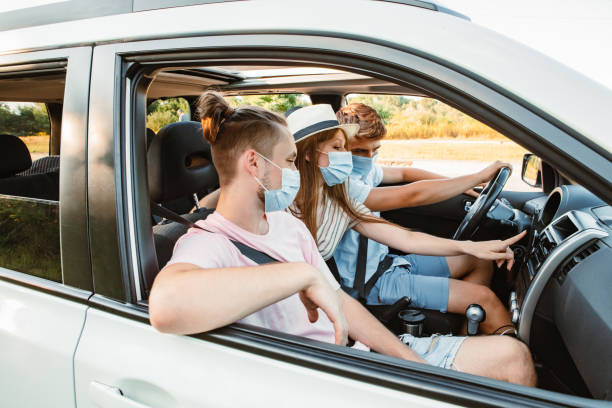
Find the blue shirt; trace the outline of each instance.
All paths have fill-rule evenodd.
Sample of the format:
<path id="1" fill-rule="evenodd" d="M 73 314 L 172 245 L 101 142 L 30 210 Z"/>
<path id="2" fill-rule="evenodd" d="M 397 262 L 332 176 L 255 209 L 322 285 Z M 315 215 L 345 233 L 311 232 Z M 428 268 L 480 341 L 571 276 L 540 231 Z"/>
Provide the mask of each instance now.
<path id="1" fill-rule="evenodd" d="M 346 232 L 337 247 L 333 255 L 341 278 L 344 286 L 352 288 L 355 276 L 358 250 L 359 234 L 351 229 Z M 348 187 L 349 195 L 360 203 L 364 202 L 372 189 L 380 184 L 383 178 L 383 171 L 381 166 L 375 163 L 369 173 L 364 178 L 354 174 L 349 178 Z M 368 240 L 368 245 L 366 269 L 365 281 L 367 282 L 377 270 L 379 264 L 385 257 L 388 253 L 388 247 L 373 240 Z M 400 257 L 394 259 L 393 266 L 410 263 Z M 379 212 L 372 215 L 380 216 Z"/>

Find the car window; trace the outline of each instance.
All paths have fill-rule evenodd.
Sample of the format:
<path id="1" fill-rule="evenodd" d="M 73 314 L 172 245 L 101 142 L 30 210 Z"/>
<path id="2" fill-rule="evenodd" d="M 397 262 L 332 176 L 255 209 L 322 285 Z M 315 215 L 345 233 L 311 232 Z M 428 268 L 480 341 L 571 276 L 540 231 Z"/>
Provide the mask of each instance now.
<path id="1" fill-rule="evenodd" d="M 377 161 L 381 165 L 412 166 L 451 177 L 459 176 L 479 171 L 496 159 L 513 165 L 513 172 L 504 190 L 521 191 L 542 191 L 526 184 L 521 178 L 522 158 L 527 151 L 522 147 L 502 134 L 473 118 L 454 108 L 435 99 L 415 96 L 371 94 L 349 94 L 346 98 L 347 103 L 363 103 L 373 107 L 379 114 L 387 127 L 387 134 L 383 141 Z"/>
<path id="2" fill-rule="evenodd" d="M 187 121 L 192 120 L 189 103 L 183 98 L 170 98 L 156 99 L 148 104 L 147 108 L 146 127 L 157 133 L 160 129 L 169 124 L 180 121 Z"/>
<path id="3" fill-rule="evenodd" d="M 59 150 L 61 113 L 65 75 L 57 73 L 53 75 L 30 76 L 23 78 L 0 79 L 0 138 L 0 148 L 3 162 L 1 166 L 0 183 L 0 266 L 5 268 L 58 282 L 62 282 L 59 229 L 59 176 L 60 154 Z M 49 112 L 57 116 L 52 121 Z"/>
<path id="4" fill-rule="evenodd" d="M 225 96 L 231 106 L 254 105 L 263 107 L 277 113 L 283 114 L 290 109 L 299 106 L 308 106 L 312 104 L 309 96 L 304 94 L 260 94 L 256 95 L 247 95 Z"/>

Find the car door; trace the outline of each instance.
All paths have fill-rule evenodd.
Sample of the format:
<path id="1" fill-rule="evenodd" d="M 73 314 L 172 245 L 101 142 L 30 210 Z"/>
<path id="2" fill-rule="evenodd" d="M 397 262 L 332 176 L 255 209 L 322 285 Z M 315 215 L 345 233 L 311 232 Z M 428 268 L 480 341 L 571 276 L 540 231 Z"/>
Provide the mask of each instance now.
<path id="1" fill-rule="evenodd" d="M 237 325 L 211 333 L 192 336 L 167 335 L 158 332 L 149 324 L 145 288 L 141 281 L 145 270 L 151 267 L 151 230 L 146 183 L 141 172 L 145 157 L 144 128 L 145 86 L 138 82 L 138 68 L 128 56 L 148 50 L 155 52 L 194 46 L 218 47 L 228 40 L 233 45 L 241 44 L 241 38 L 200 37 L 195 39 L 100 45 L 94 48 L 89 118 L 88 171 L 88 214 L 95 293 L 89 300 L 89 307 L 74 360 L 77 407 L 122 407 L 285 406 L 327 406 L 344 404 L 349 394 L 352 406 L 392 405 L 431 406 L 431 396 L 418 386 L 401 385 L 399 390 L 390 382 L 379 377 L 389 370 L 403 371 L 402 366 L 411 364 L 376 355 L 384 369 L 372 367 L 366 379 L 361 378 L 365 371 L 351 373 L 351 366 L 344 359 L 359 359 L 371 354 L 255 328 Z M 444 402 L 436 397 L 436 406 L 455 406 Z M 140 117 L 123 128 L 123 120 Z"/>
<path id="2" fill-rule="evenodd" d="M 251 64 L 300 60 L 327 66 L 359 66 L 366 63 L 354 59 L 354 55 L 372 55 L 376 60 L 376 70 L 385 70 L 383 61 L 407 67 L 424 66 L 431 70 L 427 76 L 445 75 L 459 87 L 475 86 L 470 80 L 435 64 L 428 65 L 410 53 L 396 51 L 374 43 L 335 37 L 284 34 L 226 35 L 222 30 L 214 35 L 195 36 L 196 27 L 179 38 L 146 39 L 136 42 L 111 42 L 96 46 L 93 55 L 88 148 L 88 214 L 92 269 L 95 293 L 89 300 L 89 307 L 74 361 L 76 402 L 79 407 L 118 406 L 136 407 L 149 406 L 333 406 L 337 405 L 366 406 L 379 405 L 441 406 L 472 405 L 506 406 L 511 405 L 538 406 L 544 404 L 584 405 L 584 400 L 469 375 L 292 336 L 259 328 L 235 324 L 212 332 L 188 336 L 162 334 L 153 329 L 148 321 L 146 275 L 157 272 L 146 177 L 145 124 L 147 88 L 157 69 L 247 61 Z M 130 26 L 155 26 L 155 16 L 139 12 Z M 481 89 L 480 97 L 486 102 L 489 90 Z M 513 111 L 500 103 L 499 109 Z"/>
<path id="3" fill-rule="evenodd" d="M 91 51 L 88 46 L 69 49 L 31 52 L 0 56 L 0 100 L 12 108 L 9 119 L 2 123 L 3 140 L 26 140 L 26 150 L 7 151 L 7 145 L 2 146 L 3 176 L 0 181 L 0 405 L 7 407 L 75 406 L 74 393 L 73 357 L 85 318 L 87 303 L 92 287 L 85 219 L 85 124 Z M 30 135 L 25 125 L 19 125 L 16 111 L 30 106 L 34 102 L 60 108 L 56 111 L 48 107 L 52 138 L 44 135 L 22 137 Z M 7 174 L 7 167 L 19 157 L 35 157 L 48 154 L 59 155 L 59 169 L 39 171 L 30 166 L 24 175 L 12 174 L 27 167 L 27 163 Z M 41 147 L 29 142 L 33 139 L 44 139 Z M 46 149 L 46 154 L 36 149 Z"/>

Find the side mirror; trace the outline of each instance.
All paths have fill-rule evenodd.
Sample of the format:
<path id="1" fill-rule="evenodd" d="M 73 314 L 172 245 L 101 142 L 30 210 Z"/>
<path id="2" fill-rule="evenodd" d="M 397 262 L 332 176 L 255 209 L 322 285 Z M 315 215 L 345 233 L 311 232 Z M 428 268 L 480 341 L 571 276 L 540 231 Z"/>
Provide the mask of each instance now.
<path id="1" fill-rule="evenodd" d="M 523 158 L 522 171 L 522 180 L 527 184 L 533 187 L 542 187 L 542 172 L 541 159 L 535 155 L 531 153 L 526 153 Z"/>

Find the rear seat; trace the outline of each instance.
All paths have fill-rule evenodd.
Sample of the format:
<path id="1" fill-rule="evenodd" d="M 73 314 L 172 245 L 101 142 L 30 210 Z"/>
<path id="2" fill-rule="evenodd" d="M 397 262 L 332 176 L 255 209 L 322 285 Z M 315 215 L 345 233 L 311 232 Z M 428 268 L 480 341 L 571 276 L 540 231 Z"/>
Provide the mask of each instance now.
<path id="1" fill-rule="evenodd" d="M 180 213 L 187 213 L 193 204 L 187 199 L 197 192 L 207 192 L 218 188 L 218 176 L 212 160 L 210 145 L 203 139 L 201 124 L 197 122 L 176 122 L 161 129 L 158 134 L 154 135 L 148 153 L 148 181 L 151 200 L 168 208 L 167 203 L 173 203 L 180 199 L 185 200 L 188 204 L 188 211 L 174 211 Z M 175 244 L 179 237 L 185 233 L 187 229 L 184 225 L 172 222 L 159 225 L 154 225 L 153 230 L 158 265 L 160 270 L 167 263 L 171 256 Z M 144 279 L 146 291 L 150 289 L 158 270 L 146 270 Z M 184 216 L 192 222 L 205 218 L 212 210 L 203 209 L 199 212 Z"/>
<path id="2" fill-rule="evenodd" d="M 201 123 L 192 121 L 186 122 L 176 122 L 165 126 L 156 134 L 148 133 L 147 137 L 152 137 L 148 151 L 148 160 L 149 166 L 148 176 L 152 199 L 178 214 L 187 213 L 196 205 L 192 194 L 196 193 L 201 198 L 218 187 L 218 176 L 213 164 L 210 146 L 203 138 Z"/>
<path id="3" fill-rule="evenodd" d="M 31 156 L 27 147 L 20 138 L 12 135 L 4 134 L 0 134 L 0 194 L 10 195 L 59 201 L 59 166 L 54 170 L 37 174 L 20 175 L 18 174 L 29 170 L 32 166 Z"/>
<path id="4" fill-rule="evenodd" d="M 48 156 L 42 157 L 34 161 L 30 167 L 26 170 L 18 173 L 19 176 L 26 176 L 38 174 L 50 173 L 55 172 L 59 172 L 60 164 L 60 155 L 50 155 Z"/>

